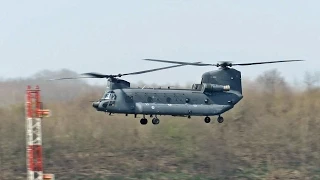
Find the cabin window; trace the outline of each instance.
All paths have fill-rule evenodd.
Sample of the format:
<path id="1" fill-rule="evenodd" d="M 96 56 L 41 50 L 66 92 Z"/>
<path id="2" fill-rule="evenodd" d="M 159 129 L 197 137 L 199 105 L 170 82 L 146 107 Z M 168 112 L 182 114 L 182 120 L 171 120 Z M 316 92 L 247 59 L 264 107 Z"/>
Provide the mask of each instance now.
<path id="1" fill-rule="evenodd" d="M 166 98 L 167 103 L 171 103 L 171 98 L 169 97 Z"/>
<path id="2" fill-rule="evenodd" d="M 205 103 L 208 104 L 209 100 L 207 99 L 205 99 Z"/>
<path id="3" fill-rule="evenodd" d="M 189 97 L 188 99 L 187 97 L 185 101 L 187 102 L 185 103 L 187 103 L 191 102 L 190 101 Z"/>

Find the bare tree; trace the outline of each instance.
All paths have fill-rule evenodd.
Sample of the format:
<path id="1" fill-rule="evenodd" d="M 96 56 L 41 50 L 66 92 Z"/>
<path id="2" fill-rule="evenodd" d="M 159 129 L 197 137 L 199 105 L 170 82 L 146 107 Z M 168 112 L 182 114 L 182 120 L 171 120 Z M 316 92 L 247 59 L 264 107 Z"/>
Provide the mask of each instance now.
<path id="1" fill-rule="evenodd" d="M 316 72 L 312 72 L 314 73 L 306 72 L 304 78 L 304 82 L 308 90 L 311 90 L 320 86 L 320 71 Z"/>
<path id="2" fill-rule="evenodd" d="M 280 73 L 277 69 L 273 69 L 265 72 L 256 79 L 256 81 L 262 88 L 263 92 L 267 93 L 268 95 L 272 95 L 279 91 L 287 90 L 288 89 L 288 85 L 284 78 L 285 77 L 282 77 Z"/>

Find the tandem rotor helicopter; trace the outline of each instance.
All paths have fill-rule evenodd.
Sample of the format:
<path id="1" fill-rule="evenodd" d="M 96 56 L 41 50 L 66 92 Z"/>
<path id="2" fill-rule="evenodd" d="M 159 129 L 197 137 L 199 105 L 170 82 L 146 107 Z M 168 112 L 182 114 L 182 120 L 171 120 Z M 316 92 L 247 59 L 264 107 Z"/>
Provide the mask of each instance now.
<path id="1" fill-rule="evenodd" d="M 133 114 L 135 119 L 139 113 L 143 115 L 139 122 L 145 126 L 148 122 L 146 115 L 152 116 L 152 123 L 156 125 L 160 123 L 158 116 L 163 115 L 179 116 L 191 118 L 191 116 L 204 116 L 204 122 L 208 124 L 211 120 L 210 116 L 218 116 L 217 120 L 220 124 L 225 120 L 221 115 L 232 108 L 243 98 L 242 91 L 241 72 L 231 67 L 234 66 L 242 66 L 275 63 L 299 61 L 305 60 L 291 60 L 245 63 L 238 63 L 234 64 L 230 62 L 223 62 L 215 64 L 207 64 L 199 62 L 185 62 L 151 59 L 143 59 L 149 61 L 172 63 L 176 65 L 153 69 L 130 73 L 114 75 L 108 75 L 96 73 L 84 73 L 85 77 L 77 77 L 53 79 L 54 80 L 88 78 L 105 78 L 108 80 L 106 89 L 102 97 L 91 105 L 97 110 L 111 114 Z M 130 82 L 119 78 L 128 75 L 135 75 L 172 68 L 178 67 L 187 65 L 200 66 L 215 66 L 220 69 L 203 73 L 200 84 L 193 84 L 190 89 L 180 89 L 167 87 L 167 89 L 159 88 L 134 88 L 130 87 Z"/>

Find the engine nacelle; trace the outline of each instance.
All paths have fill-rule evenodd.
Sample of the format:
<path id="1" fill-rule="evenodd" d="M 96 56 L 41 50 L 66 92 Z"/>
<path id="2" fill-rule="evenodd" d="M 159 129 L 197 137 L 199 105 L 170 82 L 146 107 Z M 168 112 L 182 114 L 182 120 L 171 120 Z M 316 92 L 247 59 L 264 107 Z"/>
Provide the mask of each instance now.
<path id="1" fill-rule="evenodd" d="M 202 91 L 205 92 L 219 92 L 228 91 L 230 90 L 230 86 L 228 85 L 222 85 L 212 84 L 204 83 L 202 87 Z"/>

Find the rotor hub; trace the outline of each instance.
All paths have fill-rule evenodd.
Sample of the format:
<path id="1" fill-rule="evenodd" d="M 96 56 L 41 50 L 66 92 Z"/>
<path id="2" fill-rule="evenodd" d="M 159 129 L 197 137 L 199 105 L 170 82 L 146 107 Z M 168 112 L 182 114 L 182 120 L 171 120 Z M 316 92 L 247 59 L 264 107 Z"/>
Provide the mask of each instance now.
<path id="1" fill-rule="evenodd" d="M 218 62 L 216 66 L 219 67 L 223 68 L 224 69 L 225 68 L 232 67 L 232 62 L 230 61 L 223 61 L 219 63 Z"/>

